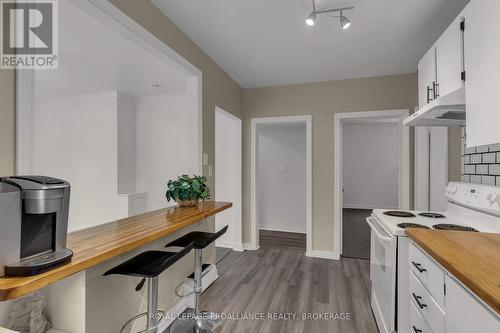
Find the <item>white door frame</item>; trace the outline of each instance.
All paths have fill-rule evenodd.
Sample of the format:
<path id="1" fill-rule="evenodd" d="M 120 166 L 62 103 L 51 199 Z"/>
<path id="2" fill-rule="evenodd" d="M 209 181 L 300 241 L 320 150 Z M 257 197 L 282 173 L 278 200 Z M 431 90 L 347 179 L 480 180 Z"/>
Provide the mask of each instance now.
<path id="1" fill-rule="evenodd" d="M 229 118 L 236 122 L 237 126 L 237 130 L 233 134 L 235 135 L 231 138 L 226 138 L 234 143 L 234 148 L 236 152 L 235 156 L 237 157 L 234 163 L 234 168 L 236 171 L 236 177 L 240 181 L 234 183 L 234 196 L 235 200 L 232 201 L 233 205 L 231 211 L 234 215 L 234 225 L 230 225 L 230 228 L 233 227 L 233 238 L 230 245 L 235 251 L 243 251 L 242 222 L 242 120 L 228 112 L 217 106 L 215 108 L 215 112 L 221 114 L 225 117 Z M 217 164 L 215 167 L 215 177 L 217 177 Z M 217 195 L 217 188 L 215 188 L 216 197 Z M 215 129 L 217 132 L 217 125 Z"/>
<path id="2" fill-rule="evenodd" d="M 334 228 L 335 250 L 335 257 L 340 258 L 342 251 L 342 238 L 343 220 L 342 211 L 343 207 L 342 196 L 342 126 L 344 121 L 355 119 L 359 120 L 372 118 L 376 119 L 385 118 L 397 118 L 399 125 L 399 167 L 399 181 L 398 200 L 399 209 L 410 209 L 410 179 L 409 128 L 403 125 L 403 121 L 409 114 L 409 109 L 403 109 L 399 110 L 374 111 L 338 113 L 334 116 L 334 210 Z"/>
<path id="3" fill-rule="evenodd" d="M 190 110 L 197 116 L 190 120 L 198 130 L 199 137 L 194 148 L 196 156 L 197 174 L 202 174 L 202 147 L 203 142 L 202 127 L 202 71 L 196 67 L 159 39 L 115 6 L 108 0 L 68 0 L 83 11 L 108 26 L 122 36 L 175 69 L 188 78 L 187 91 Z M 16 174 L 32 172 L 33 144 L 34 80 L 34 70 L 26 70 L 16 70 Z"/>
<path id="4" fill-rule="evenodd" d="M 257 212 L 258 210 L 256 197 L 257 171 L 256 163 L 257 155 L 257 129 L 258 125 L 269 124 L 277 124 L 304 123 L 306 126 L 306 255 L 310 255 L 312 248 L 312 115 L 303 115 L 301 116 L 267 117 L 263 118 L 252 118 L 251 121 L 251 206 L 251 243 L 245 247 L 250 250 L 255 250 L 259 249 L 259 236 L 258 238 L 259 229 L 257 223 Z"/>

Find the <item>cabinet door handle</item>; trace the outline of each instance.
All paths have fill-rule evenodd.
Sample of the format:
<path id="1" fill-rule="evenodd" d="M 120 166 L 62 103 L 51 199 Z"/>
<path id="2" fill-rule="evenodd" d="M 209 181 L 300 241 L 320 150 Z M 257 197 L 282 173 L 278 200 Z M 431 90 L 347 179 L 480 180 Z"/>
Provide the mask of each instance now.
<path id="1" fill-rule="evenodd" d="M 414 326 L 412 327 L 414 331 L 414 333 L 422 333 L 423 331 L 419 329 L 418 329 Z"/>
<path id="2" fill-rule="evenodd" d="M 421 273 L 428 271 L 424 268 L 422 268 L 420 263 L 415 263 L 417 262 L 412 261 L 412 263 L 417 270 Z"/>
<path id="3" fill-rule="evenodd" d="M 427 103 L 430 103 L 433 99 L 431 98 L 430 94 L 433 90 L 434 89 L 428 86 L 427 87 Z"/>
<path id="4" fill-rule="evenodd" d="M 422 309 L 423 309 L 428 306 L 427 305 L 423 303 L 422 303 L 419 301 L 423 298 L 419 296 L 418 296 L 414 293 L 412 293 L 413 296 L 417 303 L 421 310 Z"/>
<path id="5" fill-rule="evenodd" d="M 433 93 L 434 99 L 438 98 L 440 97 L 439 92 L 439 84 L 434 81 L 433 84 Z"/>

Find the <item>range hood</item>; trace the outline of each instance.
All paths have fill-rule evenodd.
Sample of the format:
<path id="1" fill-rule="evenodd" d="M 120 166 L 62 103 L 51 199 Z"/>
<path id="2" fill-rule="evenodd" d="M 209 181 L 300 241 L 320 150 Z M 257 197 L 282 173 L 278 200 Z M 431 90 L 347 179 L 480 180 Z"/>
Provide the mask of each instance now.
<path id="1" fill-rule="evenodd" d="M 455 91 L 437 99 L 437 100 L 431 102 L 404 120 L 402 125 L 409 126 L 435 126 L 458 127 L 464 127 L 466 122 L 465 86 Z"/>

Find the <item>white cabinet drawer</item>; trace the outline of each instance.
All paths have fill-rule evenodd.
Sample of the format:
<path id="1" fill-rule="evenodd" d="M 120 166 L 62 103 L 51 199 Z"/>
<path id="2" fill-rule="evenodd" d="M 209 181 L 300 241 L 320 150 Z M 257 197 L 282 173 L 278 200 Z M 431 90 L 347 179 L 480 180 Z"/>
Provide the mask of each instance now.
<path id="1" fill-rule="evenodd" d="M 414 302 L 410 301 L 410 321 L 409 332 L 412 333 L 433 333 L 422 317 L 418 311 Z"/>
<path id="2" fill-rule="evenodd" d="M 444 307 L 444 284 L 445 272 L 426 254 L 419 249 L 412 243 L 410 243 L 409 252 L 409 261 L 410 269 L 425 287 L 436 301 L 438 302 L 440 306 Z"/>
<path id="3" fill-rule="evenodd" d="M 445 315 L 443 311 L 436 301 L 432 297 L 420 281 L 416 277 L 414 273 L 410 273 L 410 298 L 419 313 L 431 329 L 433 333 L 444 333 L 445 329 Z"/>

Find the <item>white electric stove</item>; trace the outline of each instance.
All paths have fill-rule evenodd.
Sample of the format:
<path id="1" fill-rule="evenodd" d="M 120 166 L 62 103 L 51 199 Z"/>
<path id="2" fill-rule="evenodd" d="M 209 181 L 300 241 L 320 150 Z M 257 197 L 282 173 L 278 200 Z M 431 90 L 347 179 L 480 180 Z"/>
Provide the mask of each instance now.
<path id="1" fill-rule="evenodd" d="M 500 187 L 495 187 L 475 184 L 451 182 L 444 191 L 448 200 L 446 212 L 398 211 L 375 209 L 367 221 L 372 230 L 371 235 L 371 261 L 370 276 L 372 284 L 372 291 L 371 304 L 381 333 L 410 333 L 409 320 L 409 294 L 408 279 L 409 275 L 408 258 L 408 250 L 409 240 L 406 236 L 405 228 L 419 228 L 473 232 L 500 233 Z"/>

